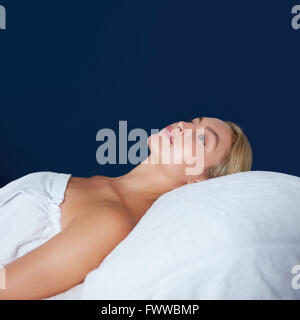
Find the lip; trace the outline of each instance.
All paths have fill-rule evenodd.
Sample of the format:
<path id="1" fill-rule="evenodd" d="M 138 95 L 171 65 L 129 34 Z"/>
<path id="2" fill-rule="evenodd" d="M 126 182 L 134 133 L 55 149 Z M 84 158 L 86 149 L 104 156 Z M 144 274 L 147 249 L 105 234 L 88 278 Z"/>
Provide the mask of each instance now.
<path id="1" fill-rule="evenodd" d="M 163 131 L 166 136 L 167 136 L 170 141 L 171 144 L 173 144 L 173 136 L 172 138 L 171 133 L 172 127 L 170 126 L 168 126 L 164 128 Z"/>

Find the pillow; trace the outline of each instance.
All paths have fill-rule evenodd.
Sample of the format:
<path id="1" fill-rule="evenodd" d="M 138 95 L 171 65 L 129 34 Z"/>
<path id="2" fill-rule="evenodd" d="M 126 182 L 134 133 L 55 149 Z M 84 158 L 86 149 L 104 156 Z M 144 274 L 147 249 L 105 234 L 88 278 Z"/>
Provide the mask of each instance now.
<path id="1" fill-rule="evenodd" d="M 225 176 L 183 186 L 166 193 L 156 200 L 131 232 L 103 261 L 98 268 L 88 274 L 82 286 L 82 299 L 243 299 L 300 299 L 300 291 L 291 285 L 297 283 L 296 274 L 291 273 L 294 265 L 300 265 L 300 177 L 268 171 L 249 171 Z"/>

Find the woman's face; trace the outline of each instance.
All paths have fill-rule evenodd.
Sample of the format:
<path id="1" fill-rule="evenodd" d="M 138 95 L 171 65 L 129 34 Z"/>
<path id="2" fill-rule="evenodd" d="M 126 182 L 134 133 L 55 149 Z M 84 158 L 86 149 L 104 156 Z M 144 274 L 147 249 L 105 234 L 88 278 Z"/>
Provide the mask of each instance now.
<path id="1" fill-rule="evenodd" d="M 147 140 L 149 148 L 151 152 L 150 157 L 152 162 L 162 165 L 167 174 L 173 176 L 186 182 L 196 181 L 200 181 L 203 170 L 208 167 L 216 165 L 220 163 L 222 158 L 229 152 L 232 140 L 232 129 L 223 121 L 217 118 L 199 117 L 188 122 L 182 121 L 171 124 L 164 128 L 158 133 L 151 135 Z M 192 170 L 187 168 L 195 168 Z"/>

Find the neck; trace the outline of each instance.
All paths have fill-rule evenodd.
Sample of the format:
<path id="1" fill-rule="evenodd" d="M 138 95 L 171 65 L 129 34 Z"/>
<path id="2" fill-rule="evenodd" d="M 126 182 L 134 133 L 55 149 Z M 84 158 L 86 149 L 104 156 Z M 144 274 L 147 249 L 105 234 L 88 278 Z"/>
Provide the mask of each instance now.
<path id="1" fill-rule="evenodd" d="M 134 220 L 137 223 L 151 206 L 155 200 L 156 200 L 163 194 L 183 185 L 183 183 L 173 180 L 165 174 L 160 165 L 156 164 L 151 164 L 149 157 L 128 173 L 122 176 L 111 179 L 120 195 L 121 196 Z"/>

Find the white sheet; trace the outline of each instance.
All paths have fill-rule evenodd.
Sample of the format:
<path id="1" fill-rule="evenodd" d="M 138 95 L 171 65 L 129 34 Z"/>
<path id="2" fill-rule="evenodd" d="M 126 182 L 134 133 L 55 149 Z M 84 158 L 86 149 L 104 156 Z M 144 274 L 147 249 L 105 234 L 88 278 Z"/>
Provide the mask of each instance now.
<path id="1" fill-rule="evenodd" d="M 251 171 L 221 177 L 181 187 L 163 195 L 155 202 L 132 231 L 105 259 L 99 267 L 88 274 L 83 284 L 74 288 L 74 299 L 251 299 L 300 299 L 300 291 L 292 288 L 292 280 L 295 275 L 291 273 L 292 267 L 300 264 L 300 178 L 285 174 L 266 171 Z M 54 298 L 72 299 L 72 289 Z"/>

